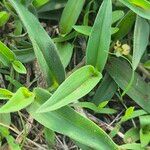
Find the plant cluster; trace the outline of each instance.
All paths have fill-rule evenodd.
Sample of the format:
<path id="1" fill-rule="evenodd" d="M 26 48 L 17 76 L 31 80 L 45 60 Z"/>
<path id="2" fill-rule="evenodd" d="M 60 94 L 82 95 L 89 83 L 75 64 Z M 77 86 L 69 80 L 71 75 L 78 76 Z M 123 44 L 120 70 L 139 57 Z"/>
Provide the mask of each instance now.
<path id="1" fill-rule="evenodd" d="M 150 82 L 150 44 L 149 40 L 150 30 L 150 0 L 44 0 L 0 0 L 0 101 L 0 149 L 20 150 L 23 149 L 38 149 L 42 150 L 51 149 L 60 149 L 69 150 L 73 149 L 94 150 L 150 150 Z"/>

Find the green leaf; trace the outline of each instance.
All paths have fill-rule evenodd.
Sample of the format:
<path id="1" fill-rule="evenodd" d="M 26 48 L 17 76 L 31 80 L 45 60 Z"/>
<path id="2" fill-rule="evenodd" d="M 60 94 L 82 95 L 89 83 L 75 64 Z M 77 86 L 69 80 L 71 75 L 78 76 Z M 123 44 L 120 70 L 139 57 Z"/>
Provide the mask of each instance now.
<path id="1" fill-rule="evenodd" d="M 26 69 L 23 64 L 19 61 L 17 61 L 15 54 L 3 43 L 0 41 L 0 52 L 1 56 L 0 54 L 0 59 L 4 65 L 9 66 L 10 66 L 11 63 L 12 65 L 17 72 L 19 73 L 26 74 Z"/>
<path id="2" fill-rule="evenodd" d="M 75 25 L 73 27 L 76 32 L 77 30 L 77 32 L 85 35 L 90 36 L 92 28 L 91 26 Z"/>
<path id="3" fill-rule="evenodd" d="M 41 0 L 43 1 L 39 0 L 33 0 L 33 5 L 37 8 L 38 8 L 44 5 L 50 1 L 48 0 Z"/>
<path id="4" fill-rule="evenodd" d="M 108 54 L 111 38 L 111 33 L 112 11 L 112 4 L 111 0 L 104 0 L 102 4 L 97 15 L 94 25 L 92 29 L 92 30 L 88 43 L 86 52 L 86 62 L 88 65 L 92 65 L 96 67 L 101 73 L 104 68 L 105 64 L 107 60 Z"/>
<path id="5" fill-rule="evenodd" d="M 134 107 L 129 107 L 126 111 L 124 116 L 121 118 L 121 122 L 125 122 L 126 120 L 130 119 L 134 111 Z"/>
<path id="6" fill-rule="evenodd" d="M 145 110 L 148 112 L 150 112 L 150 95 L 149 90 L 150 92 L 150 86 L 145 82 L 143 80 L 137 73 L 135 73 L 134 80 L 130 88 L 127 92 L 127 95 L 132 99 Z M 120 59 L 115 58 L 111 58 L 107 66 L 107 70 L 110 75 L 115 81 L 121 89 L 125 90 L 127 86 L 130 81 L 130 80 L 132 73 L 132 69 L 131 69 L 129 64 L 128 64 L 124 61 Z"/>
<path id="7" fill-rule="evenodd" d="M 89 65 L 81 68 L 76 71 L 65 80 L 58 88 L 49 100 L 42 105 L 39 109 L 38 112 L 43 112 L 52 111 L 62 107 L 68 104 L 76 101 L 81 98 L 87 94 L 95 87 L 102 77 L 101 73 L 100 73 L 93 67 Z"/>
<path id="8" fill-rule="evenodd" d="M 48 143 L 48 148 L 51 149 L 55 146 L 56 142 L 55 144 L 55 136 L 56 136 L 54 131 L 51 130 L 47 128 L 44 128 L 44 133 L 46 141 L 47 145 Z"/>
<path id="9" fill-rule="evenodd" d="M 0 27 L 1 27 L 6 24 L 10 16 L 10 14 L 5 11 L 1 11 L 0 14 Z"/>
<path id="10" fill-rule="evenodd" d="M 64 7 L 66 5 L 67 1 L 68 0 L 49 0 L 49 2 L 45 5 L 38 9 L 38 12 L 47 12 L 60 9 Z"/>
<path id="11" fill-rule="evenodd" d="M 132 143 L 138 141 L 140 138 L 139 133 L 139 129 L 137 128 L 132 128 L 130 129 L 125 133 L 124 140 L 125 143 Z"/>
<path id="12" fill-rule="evenodd" d="M 149 144 L 150 140 L 150 115 L 146 115 L 148 116 L 140 116 L 140 123 L 141 127 L 140 132 L 140 139 L 142 147 L 144 147 Z"/>
<path id="13" fill-rule="evenodd" d="M 137 67 L 139 63 L 142 56 L 143 56 L 144 52 L 145 51 L 147 46 L 149 42 L 150 26 L 148 22 L 144 19 L 138 16 L 137 17 L 135 26 L 134 35 L 134 39 L 133 54 L 132 61 L 133 69 L 135 70 Z"/>
<path id="14" fill-rule="evenodd" d="M 23 63 L 27 63 L 35 60 L 35 55 L 33 49 L 34 48 L 26 48 L 28 49 L 14 50 L 13 51 L 16 55 L 17 59 L 21 61 Z"/>
<path id="15" fill-rule="evenodd" d="M 14 138 L 10 135 L 6 137 L 9 147 L 11 150 L 21 150 L 21 147 L 20 149 L 19 144 L 17 144 Z"/>
<path id="16" fill-rule="evenodd" d="M 118 40 L 121 39 L 127 35 L 131 29 L 134 23 L 136 16 L 136 14 L 134 12 L 130 11 L 120 20 L 120 21 L 117 25 L 116 27 L 120 29 L 119 30 L 116 34 L 113 35 L 114 39 L 114 40 Z"/>
<path id="17" fill-rule="evenodd" d="M 90 26 L 76 25 L 73 26 L 73 27 L 75 31 L 76 31 L 81 34 L 88 36 L 90 36 L 92 31 L 92 27 Z M 113 28 L 112 26 L 111 30 L 111 34 L 113 34 L 119 31 L 119 28 Z"/>
<path id="18" fill-rule="evenodd" d="M 68 43 L 56 43 L 57 48 L 60 56 L 60 58 L 65 69 L 67 67 L 71 59 L 73 51 L 74 46 L 72 44 Z"/>
<path id="19" fill-rule="evenodd" d="M 132 143 L 130 144 L 125 144 L 120 146 L 120 149 L 127 150 L 145 150 L 145 148 L 143 148 L 142 149 L 141 144 L 137 143 Z"/>
<path id="20" fill-rule="evenodd" d="M 97 89 L 92 101 L 94 104 L 98 105 L 102 102 L 106 101 L 107 99 L 107 101 L 111 99 L 115 93 L 118 87 L 114 80 L 107 74 L 106 74 L 103 79 L 98 88 Z"/>
<path id="21" fill-rule="evenodd" d="M 50 98 L 51 95 L 46 91 L 38 88 L 39 89 L 35 89 L 36 100 L 35 101 L 27 110 L 35 120 L 36 120 L 46 127 L 57 132 L 68 136 L 73 139 L 90 147 L 91 147 L 96 150 L 117 150 L 118 148 L 119 147 L 115 144 L 114 143 L 104 131 L 91 121 L 78 113 L 74 111 L 74 110 L 67 106 L 62 108 L 55 111 L 39 114 L 35 112 L 46 100 Z M 86 126 L 86 130 L 85 128 Z"/>
<path id="22" fill-rule="evenodd" d="M 13 93 L 6 89 L 4 89 L 0 88 L 0 99 L 10 99 L 13 95 Z"/>
<path id="23" fill-rule="evenodd" d="M 26 28 L 33 45 L 35 54 L 37 58 L 40 68 L 46 79 L 49 86 L 53 84 L 60 84 L 65 78 L 65 74 L 63 66 L 58 55 L 58 53 L 56 47 L 49 36 L 43 28 L 39 22 L 35 17 L 35 16 L 28 11 L 23 5 L 16 0 L 10 0 L 10 2 L 13 6 L 18 14 L 23 23 Z"/>
<path id="24" fill-rule="evenodd" d="M 9 65 L 10 65 L 11 62 L 15 60 L 16 60 L 14 53 L 3 43 L 0 41 L 0 59 L 4 64 Z"/>
<path id="25" fill-rule="evenodd" d="M 119 20 L 124 16 L 124 12 L 121 10 L 115 10 L 114 12 L 113 10 L 112 17 L 112 23 L 115 23 Z"/>
<path id="26" fill-rule="evenodd" d="M 18 73 L 25 74 L 27 73 L 27 71 L 23 64 L 19 61 L 16 61 L 16 60 L 12 62 L 13 67 Z"/>
<path id="27" fill-rule="evenodd" d="M 147 19 L 150 19 L 150 2 L 147 0 L 119 0 L 119 1 L 128 7 L 133 11 L 139 15 L 140 16 Z"/>
<path id="28" fill-rule="evenodd" d="M 78 106 L 83 108 L 87 108 L 94 111 L 95 113 L 106 114 L 113 114 L 117 112 L 116 110 L 109 108 L 104 108 L 98 107 L 94 104 L 90 102 L 79 102 L 72 105 L 74 106 Z"/>
<path id="29" fill-rule="evenodd" d="M 72 30 L 72 26 L 75 25 L 76 22 L 81 12 L 84 5 L 85 0 L 68 0 L 68 1 L 63 11 L 60 22 L 59 26 L 60 28 L 60 33 L 63 35 L 67 34 Z"/>
<path id="30" fill-rule="evenodd" d="M 34 96 L 35 98 L 34 94 L 27 89 L 23 87 L 22 87 L 20 88 L 19 88 L 15 94 L 11 97 L 9 101 L 0 108 L 0 113 L 8 113 L 18 111 L 26 107 L 31 104 L 34 100 Z"/>
<path id="31" fill-rule="evenodd" d="M 150 70 L 150 60 L 149 60 L 144 63 L 144 67 Z"/>

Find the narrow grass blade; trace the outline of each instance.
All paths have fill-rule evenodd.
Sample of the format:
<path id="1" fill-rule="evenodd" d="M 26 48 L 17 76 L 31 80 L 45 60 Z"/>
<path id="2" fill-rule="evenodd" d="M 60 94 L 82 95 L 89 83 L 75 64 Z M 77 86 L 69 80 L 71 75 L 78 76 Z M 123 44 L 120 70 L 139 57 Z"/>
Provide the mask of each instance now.
<path id="1" fill-rule="evenodd" d="M 86 52 L 86 62 L 88 65 L 92 65 L 97 68 L 101 73 L 104 68 L 105 64 L 107 60 L 108 54 L 111 38 L 111 32 L 112 14 L 112 4 L 111 0 L 104 0 L 102 4 L 97 15 L 94 25 L 92 29 L 92 30 L 88 43 Z"/>
<path id="2" fill-rule="evenodd" d="M 39 109 L 38 112 L 46 112 L 55 110 L 71 103 L 76 101 L 90 92 L 96 85 L 100 80 L 102 77 L 101 73 L 98 72 L 94 67 L 90 66 L 84 66 L 76 71 L 71 75 L 60 85 L 56 91 L 49 100 L 42 105 Z"/>

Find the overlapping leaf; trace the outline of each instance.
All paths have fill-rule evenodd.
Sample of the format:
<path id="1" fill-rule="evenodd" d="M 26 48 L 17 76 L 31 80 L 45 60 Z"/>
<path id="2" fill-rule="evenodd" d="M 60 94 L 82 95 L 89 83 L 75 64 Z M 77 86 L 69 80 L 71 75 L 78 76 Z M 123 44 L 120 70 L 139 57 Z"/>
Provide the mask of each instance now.
<path id="1" fill-rule="evenodd" d="M 104 131 L 92 122 L 78 113 L 74 111 L 74 110 L 67 106 L 62 108 L 55 111 L 39 114 L 35 112 L 46 100 L 50 98 L 51 95 L 46 91 L 44 90 L 39 89 L 35 89 L 36 101 L 27 109 L 31 116 L 39 122 L 46 127 L 59 133 L 64 134 L 77 141 L 91 147 L 96 150 L 105 150 L 103 149 L 110 150 L 117 150 L 118 148 L 118 146 L 114 143 L 112 141 Z"/>
<path id="2" fill-rule="evenodd" d="M 49 86 L 53 84 L 58 84 L 62 82 L 65 78 L 65 75 L 63 66 L 58 55 L 58 53 L 56 47 L 49 36 L 48 35 L 34 15 L 29 12 L 21 3 L 16 0 L 10 0 L 10 2 L 13 6 L 18 14 L 24 25 L 25 26 L 33 45 L 35 54 L 36 56 L 41 69 L 46 79 Z"/>
<path id="3" fill-rule="evenodd" d="M 130 88 L 127 92 L 127 95 L 130 97 L 139 105 L 145 110 L 148 112 L 150 112 L 150 108 L 149 110 L 150 104 L 150 95 L 149 90 L 150 92 L 150 86 L 145 82 L 142 79 L 136 72 L 135 75 L 134 80 Z M 130 80 L 132 72 L 132 70 L 128 64 L 124 61 L 116 58 L 111 58 L 107 67 L 107 70 L 111 76 L 115 81 L 121 89 L 125 90 Z"/>
<path id="4" fill-rule="evenodd" d="M 0 113 L 8 113 L 18 111 L 26 107 L 31 104 L 34 100 L 34 96 L 35 98 L 34 94 L 27 89 L 23 87 L 21 87 L 10 99 L 9 101 L 0 108 Z"/>
<path id="5" fill-rule="evenodd" d="M 139 15 L 140 16 L 147 19 L 150 19 L 150 2 L 147 0 L 119 0 L 119 1 L 128 7 L 133 11 Z"/>
<path id="6" fill-rule="evenodd" d="M 46 112 L 55 110 L 64 106 L 68 104 L 76 101 L 87 94 L 88 93 L 93 89 L 100 80 L 102 77 L 101 73 L 100 73 L 92 66 L 88 65 L 81 68 L 76 71 L 65 80 L 58 88 L 51 98 L 40 107 L 38 111 L 41 112 Z"/>

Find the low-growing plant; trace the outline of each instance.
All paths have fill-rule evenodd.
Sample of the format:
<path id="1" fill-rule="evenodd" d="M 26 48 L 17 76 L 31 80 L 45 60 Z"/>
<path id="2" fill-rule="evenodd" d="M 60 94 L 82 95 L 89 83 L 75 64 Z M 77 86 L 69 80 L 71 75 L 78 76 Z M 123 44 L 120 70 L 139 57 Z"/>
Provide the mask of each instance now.
<path id="1" fill-rule="evenodd" d="M 150 87 L 149 83 L 150 75 L 150 65 L 149 61 L 150 55 L 150 44 L 149 40 L 150 30 L 150 0 L 144 0 L 73 0 L 4 0 L 0 2 L 0 98 L 1 102 L 0 113 L 0 149 L 9 149 L 13 150 L 28 149 L 66 149 L 101 150 L 122 150 L 126 149 L 137 150 L 141 150 L 150 149 Z"/>

